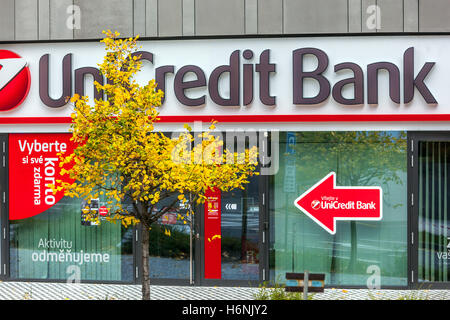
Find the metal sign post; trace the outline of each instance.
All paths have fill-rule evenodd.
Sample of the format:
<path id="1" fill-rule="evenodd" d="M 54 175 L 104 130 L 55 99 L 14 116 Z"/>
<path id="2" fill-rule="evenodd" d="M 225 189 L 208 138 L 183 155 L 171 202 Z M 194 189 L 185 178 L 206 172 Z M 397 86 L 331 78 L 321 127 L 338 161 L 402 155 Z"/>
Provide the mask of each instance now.
<path id="1" fill-rule="evenodd" d="M 304 273 L 286 273 L 286 286 L 285 288 L 286 292 L 303 292 L 303 299 L 307 300 L 308 296 L 308 292 L 320 293 L 324 293 L 325 274 L 321 274 L 311 273 L 307 270 L 305 270 Z"/>
<path id="2" fill-rule="evenodd" d="M 307 300 L 308 294 L 308 292 L 309 272 L 310 271 L 306 270 L 304 272 L 304 277 L 303 294 L 303 300 Z"/>

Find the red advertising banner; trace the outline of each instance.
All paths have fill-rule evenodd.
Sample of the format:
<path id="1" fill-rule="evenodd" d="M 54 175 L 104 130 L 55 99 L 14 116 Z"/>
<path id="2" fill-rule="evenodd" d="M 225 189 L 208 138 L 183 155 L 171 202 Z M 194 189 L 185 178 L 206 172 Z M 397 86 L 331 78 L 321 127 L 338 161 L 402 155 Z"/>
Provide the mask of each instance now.
<path id="1" fill-rule="evenodd" d="M 205 250 L 204 259 L 204 279 L 221 279 L 221 193 L 219 189 L 215 188 L 207 191 L 205 195 L 207 198 L 204 205 L 205 210 L 204 221 L 204 236 L 205 234 L 204 245 Z"/>
<path id="2" fill-rule="evenodd" d="M 9 134 L 9 220 L 15 220 L 22 219 L 34 216 L 44 212 L 58 202 L 64 195 L 64 191 L 60 191 L 54 194 L 48 184 L 55 184 L 57 180 L 63 180 L 60 175 L 59 158 L 57 154 L 61 152 L 72 153 L 74 149 L 74 145 L 70 140 L 72 134 Z M 67 180 L 67 175 L 63 177 Z"/>

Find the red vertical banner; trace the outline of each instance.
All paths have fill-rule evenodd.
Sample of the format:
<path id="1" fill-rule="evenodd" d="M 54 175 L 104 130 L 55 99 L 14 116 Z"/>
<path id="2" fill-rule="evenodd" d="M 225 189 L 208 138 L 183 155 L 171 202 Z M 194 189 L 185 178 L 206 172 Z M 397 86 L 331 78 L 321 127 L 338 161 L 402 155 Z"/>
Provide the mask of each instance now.
<path id="1" fill-rule="evenodd" d="M 221 191 L 216 188 L 212 189 L 208 189 L 205 194 L 206 198 L 204 210 L 204 246 L 205 250 L 204 259 L 204 279 L 221 279 Z"/>
<path id="2" fill-rule="evenodd" d="M 40 134 L 9 134 L 9 219 L 13 220 L 29 218 L 44 212 L 63 198 L 64 194 L 63 189 L 54 194 L 48 184 L 55 185 L 56 180 L 63 180 L 68 181 L 68 176 L 60 176 L 59 158 L 57 154 L 62 152 L 68 155 L 74 151 L 74 145 L 70 139 L 72 134 L 51 134 L 44 133 Z"/>

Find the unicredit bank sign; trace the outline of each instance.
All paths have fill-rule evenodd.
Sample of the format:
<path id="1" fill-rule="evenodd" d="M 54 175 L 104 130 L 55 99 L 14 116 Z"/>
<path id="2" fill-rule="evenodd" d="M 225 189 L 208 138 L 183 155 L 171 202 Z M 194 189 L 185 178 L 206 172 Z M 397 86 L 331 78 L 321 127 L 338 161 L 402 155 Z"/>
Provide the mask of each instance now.
<path id="1" fill-rule="evenodd" d="M 177 121 L 201 120 L 210 117 L 229 122 L 308 121 L 399 120 L 450 120 L 450 91 L 448 87 L 450 71 L 450 39 L 445 36 L 418 37 L 414 36 L 393 37 L 329 37 L 307 38 L 241 39 L 141 41 L 140 55 L 144 63 L 138 79 L 144 83 L 153 78 L 165 93 L 164 102 L 159 111 L 163 121 Z M 69 118 L 72 108 L 66 100 L 75 93 L 97 98 L 102 96 L 94 90 L 93 81 L 104 82 L 97 65 L 101 62 L 105 52 L 102 44 L 95 42 L 71 43 L 0 45 L 0 118 L 3 123 L 29 119 L 59 122 Z"/>

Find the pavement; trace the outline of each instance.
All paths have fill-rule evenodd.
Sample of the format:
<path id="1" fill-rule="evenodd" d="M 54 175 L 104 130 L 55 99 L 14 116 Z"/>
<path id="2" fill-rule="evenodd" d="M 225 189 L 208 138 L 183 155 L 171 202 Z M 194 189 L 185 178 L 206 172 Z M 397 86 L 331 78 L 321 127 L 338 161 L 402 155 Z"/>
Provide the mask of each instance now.
<path id="1" fill-rule="evenodd" d="M 0 282 L 0 300 L 141 300 L 141 285 L 101 284 L 52 283 L 44 282 Z M 161 286 L 151 285 L 151 300 L 255 300 L 255 295 L 262 289 L 247 287 L 212 287 L 178 286 Z M 315 294 L 312 298 L 316 300 L 393 300 L 399 299 L 416 300 L 450 300 L 450 290 L 397 290 L 339 289 L 325 289 L 325 293 Z"/>

